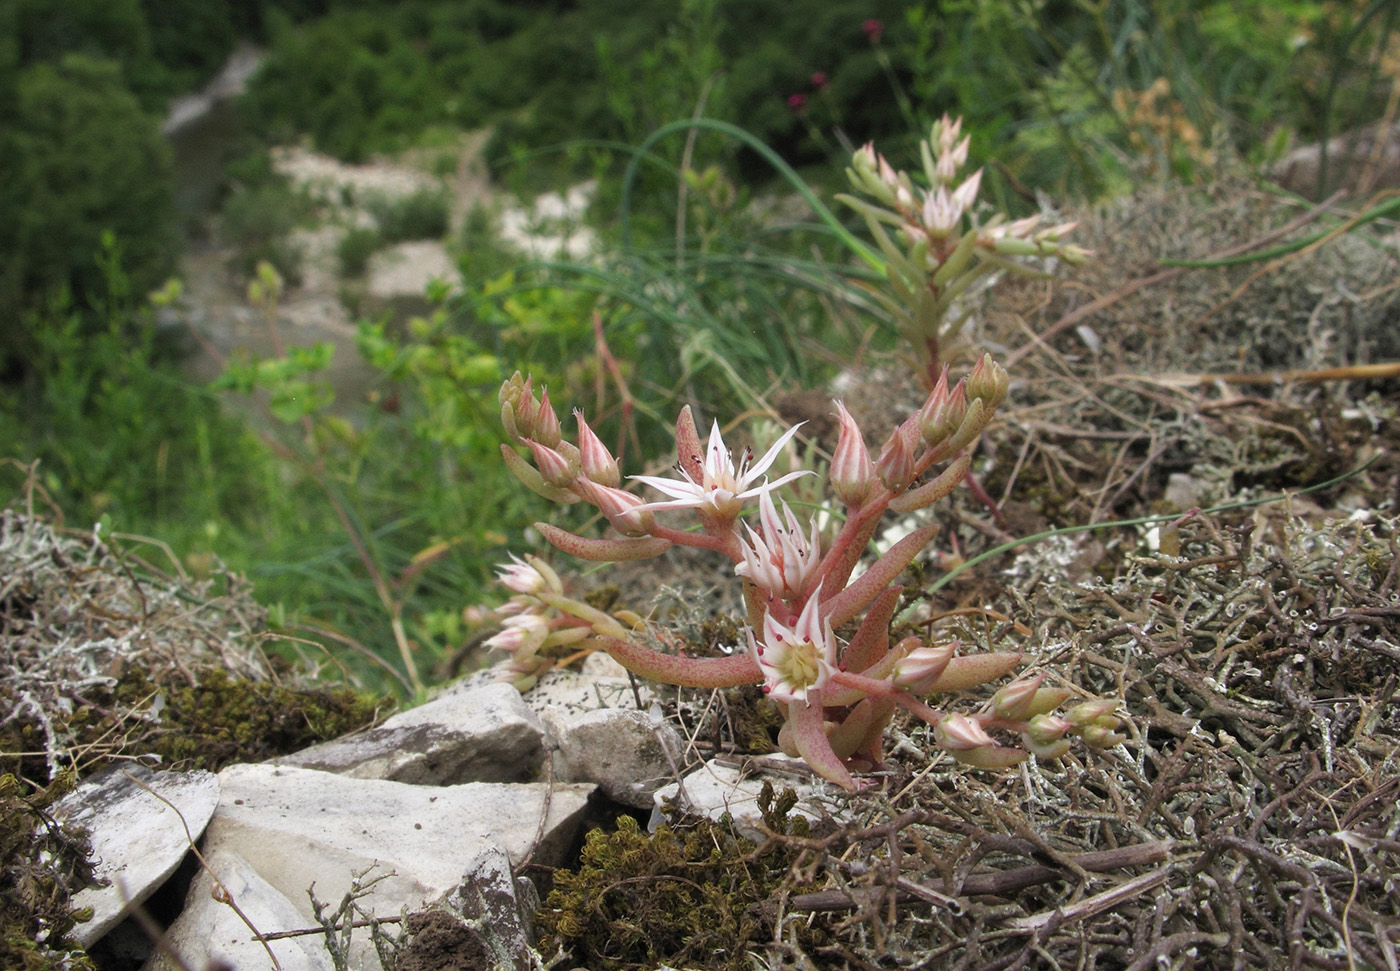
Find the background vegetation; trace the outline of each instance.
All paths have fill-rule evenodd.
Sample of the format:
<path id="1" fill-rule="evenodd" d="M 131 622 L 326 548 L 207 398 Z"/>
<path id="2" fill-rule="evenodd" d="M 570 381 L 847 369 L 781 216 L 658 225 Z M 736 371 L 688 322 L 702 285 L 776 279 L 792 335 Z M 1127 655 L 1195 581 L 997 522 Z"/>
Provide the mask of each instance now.
<path id="1" fill-rule="evenodd" d="M 496 454 L 495 387 L 516 368 L 531 370 L 563 400 L 587 403 L 605 435 L 635 460 L 639 444 L 660 441 L 678 397 L 705 404 L 821 381 L 857 348 L 889 339 L 858 300 L 858 277 L 827 225 L 753 201 L 806 181 L 836 186 L 849 148 L 874 137 L 897 165 L 937 114 L 963 114 L 997 204 L 1028 213 L 1037 191 L 1061 200 L 1106 198 L 1150 177 L 1205 181 L 1224 169 L 1260 169 L 1290 140 L 1320 139 L 1381 116 L 1394 75 L 1395 4 L 1349 0 L 1132 0 L 1112 3 L 684 0 L 676 5 L 600 0 L 339 0 L 145 0 L 13 0 L 0 7 L 0 454 L 40 464 L 42 482 L 78 524 L 105 517 L 120 530 L 158 535 L 193 567 L 216 556 L 252 574 L 279 619 L 326 637 L 360 674 L 414 692 L 468 639 L 460 608 L 488 598 L 489 566 L 539 508 L 504 477 Z M 524 192 L 600 177 L 593 219 L 610 256 L 588 264 L 526 264 L 476 239 L 463 290 L 437 294 L 436 310 L 397 330 L 366 323 L 359 349 L 379 375 L 372 402 L 331 413 L 323 376 L 327 353 L 307 348 L 234 368 L 216 388 L 188 384 L 145 296 L 175 271 L 182 226 L 174 207 L 170 153 L 159 132 L 169 97 L 202 84 L 242 40 L 267 46 L 267 61 L 240 106 L 249 132 L 227 174 L 221 226 L 246 252 L 245 274 L 267 260 L 294 286 L 298 259 L 282 247 L 301 204 L 269 174 L 268 147 L 301 139 L 346 161 L 450 142 L 459 130 L 492 127 L 488 156 L 497 183 Z M 352 274 L 385 239 L 444 235 L 444 202 L 429 198 L 386 215 L 376 237 L 346 237 L 339 259 Z M 653 142 L 624 193 L 623 172 L 637 146 L 662 124 L 702 114 L 751 133 L 678 132 Z M 261 395 L 273 417 L 253 425 L 224 406 L 230 391 Z M 279 284 L 264 276 L 261 305 L 273 314 Z"/>

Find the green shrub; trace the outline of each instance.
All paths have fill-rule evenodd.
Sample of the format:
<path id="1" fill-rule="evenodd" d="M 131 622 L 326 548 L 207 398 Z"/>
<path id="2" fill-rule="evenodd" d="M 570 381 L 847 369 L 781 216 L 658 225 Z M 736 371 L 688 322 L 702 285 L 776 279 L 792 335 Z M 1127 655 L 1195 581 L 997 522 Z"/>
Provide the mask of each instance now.
<path id="1" fill-rule="evenodd" d="M 450 197 L 444 189 L 423 189 L 404 196 L 377 196 L 366 200 L 366 207 L 375 220 L 384 241 L 389 243 L 422 239 L 440 239 L 448 232 L 450 217 Z"/>
<path id="2" fill-rule="evenodd" d="M 63 293 L 20 319 L 25 338 L 34 349 L 32 373 L 19 385 L 0 389 L 0 456 L 40 462 L 39 481 L 80 522 L 92 523 L 107 515 L 124 530 L 155 530 L 177 546 L 208 548 L 210 524 L 226 523 L 243 529 L 256 514 L 267 457 L 259 443 L 237 421 L 223 413 L 215 396 L 188 385 L 157 354 L 158 339 L 150 312 L 135 305 L 111 238 L 100 264 L 108 282 L 94 309 L 82 309 Z"/>
<path id="3" fill-rule="evenodd" d="M 264 261 L 271 263 L 290 286 L 300 283 L 303 254 L 299 246 L 289 238 L 291 232 L 311 215 L 314 206 L 304 194 L 292 190 L 285 180 L 277 178 L 234 193 L 225 202 L 220 219 L 221 236 L 238 250 L 233 262 L 234 269 L 243 277 L 250 279 L 258 263 Z"/>
<path id="4" fill-rule="evenodd" d="M 305 196 L 292 190 L 285 180 L 278 179 L 235 192 L 227 198 L 223 206 L 220 224 L 223 238 L 236 245 L 251 245 L 287 235 L 311 213 L 312 205 Z"/>
<path id="5" fill-rule="evenodd" d="M 8 368 L 32 369 L 32 355 L 42 353 L 24 340 L 18 323 L 22 311 L 37 305 L 44 293 L 67 289 L 79 305 L 102 292 L 104 281 L 93 260 L 107 231 L 121 239 L 130 285 L 139 293 L 157 287 L 173 269 L 178 239 L 169 150 L 156 127 L 125 88 L 117 64 L 69 54 L 59 64 L 39 63 L 21 70 L 16 77 L 13 102 L 6 109 L 11 122 L 0 126 L 0 157 L 6 159 L 6 177 L 0 178 L 0 374 Z"/>
<path id="6" fill-rule="evenodd" d="M 385 241 L 380 231 L 369 227 L 354 227 L 346 232 L 337 247 L 337 254 L 341 276 L 349 278 L 358 277 L 363 275 L 373 254 L 383 246 Z"/>

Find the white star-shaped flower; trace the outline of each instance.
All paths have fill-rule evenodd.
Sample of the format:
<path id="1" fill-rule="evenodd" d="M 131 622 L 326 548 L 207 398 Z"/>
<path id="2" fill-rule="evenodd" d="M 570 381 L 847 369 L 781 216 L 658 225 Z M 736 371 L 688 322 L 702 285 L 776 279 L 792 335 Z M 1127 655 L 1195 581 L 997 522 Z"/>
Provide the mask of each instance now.
<path id="1" fill-rule="evenodd" d="M 639 475 L 631 477 L 647 484 L 673 498 L 642 505 L 639 509 L 663 510 L 694 507 L 707 509 L 721 519 L 732 520 L 738 516 L 744 501 L 770 491 L 798 477 L 813 474 L 809 469 L 789 473 L 772 482 L 765 479 L 760 484 L 754 485 L 773 463 L 782 449 L 796 433 L 801 423 L 786 431 L 757 462 L 751 462 L 751 453 L 747 448 L 736 466 L 730 451 L 724 444 L 717 421 L 713 425 L 701 467 L 702 474 L 699 482 L 695 481 L 681 464 L 678 468 L 681 480 Z"/>
<path id="2" fill-rule="evenodd" d="M 809 692 L 822 690 L 837 670 L 837 644 L 829 622 L 820 620 L 820 589 L 808 601 L 791 627 L 774 620 L 771 614 L 765 614 L 763 639 L 756 638 L 752 630 L 746 628 L 749 648 L 764 676 L 763 692 L 771 699 L 783 703 L 798 702 L 810 705 Z"/>
<path id="3" fill-rule="evenodd" d="M 744 527 L 748 535 L 748 542 L 740 546 L 745 561 L 736 565 L 735 574 L 748 577 L 762 590 L 776 596 L 791 598 L 800 593 L 809 577 L 820 564 L 821 554 L 817 523 L 812 519 L 808 536 L 804 535 L 796 518 L 786 502 L 782 503 L 782 519 L 770 494 L 764 493 L 760 498 L 760 520 L 761 532 L 757 532 L 745 522 Z"/>

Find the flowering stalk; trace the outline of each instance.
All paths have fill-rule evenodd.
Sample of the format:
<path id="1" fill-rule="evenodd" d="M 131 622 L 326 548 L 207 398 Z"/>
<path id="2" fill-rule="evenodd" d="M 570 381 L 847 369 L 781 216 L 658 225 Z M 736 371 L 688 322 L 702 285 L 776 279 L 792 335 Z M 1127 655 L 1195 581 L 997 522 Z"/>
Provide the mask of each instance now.
<path id="1" fill-rule="evenodd" d="M 584 537 L 546 523 L 535 526 L 560 551 L 597 562 L 659 557 L 673 546 L 697 546 L 727 557 L 744 584 L 747 615 L 744 648 L 727 657 L 699 659 L 661 652 L 640 642 L 636 615 L 613 617 L 566 595 L 557 575 L 535 556 L 501 567 L 501 581 L 515 594 L 499 612 L 505 629 L 487 643 L 511 653 L 510 676 L 524 691 L 550 662 L 540 658 L 542 649 L 559 644 L 603 648 L 633 673 L 668 683 L 711 689 L 756 682 L 785 715 L 779 743 L 787 753 L 804 758 L 817 773 L 853 792 L 858 786 L 852 772 L 881 766 L 883 733 L 899 707 L 933 725 L 936 744 L 961 762 L 989 768 L 1009 766 L 1034 753 L 1046 759 L 1064 754 L 1071 734 L 1098 748 L 1120 743 L 1110 702 L 1088 701 L 1060 717 L 1050 714 L 1069 693 L 1041 687 L 1039 677 L 1014 681 L 973 714 L 947 713 L 923 700 L 932 695 L 963 691 L 1002 677 L 1021 663 L 1020 653 L 957 654 L 957 641 L 929 643 L 912 636 L 890 646 L 889 628 L 901 596 L 895 580 L 935 536 L 936 526 L 915 530 L 850 579 L 886 511 L 911 512 L 945 497 L 968 472 L 968 451 L 1007 394 L 1008 376 L 1000 366 L 984 356 L 967 376 L 951 386 L 944 368 L 923 406 L 895 429 L 873 460 L 858 424 L 838 401 L 840 436 L 829 472 L 832 491 L 845 508 L 843 528 L 824 549 L 814 519 L 805 526 L 774 491 L 811 471 L 793 471 L 770 480 L 768 473 L 798 428 L 789 429 L 757 460 L 748 449 L 734 457 L 715 423 L 703 444 L 688 406 L 677 417 L 675 477 L 631 476 L 664 497 L 650 502 L 622 489 L 617 463 L 577 411 L 577 443 L 567 442 L 546 393 L 536 399 L 529 379 L 516 374 L 501 389 L 502 422 L 517 448 L 502 446 L 508 465 L 525 485 L 558 502 L 583 502 L 599 509 L 619 538 Z M 677 511 L 697 518 L 699 533 L 665 525 L 662 520 Z M 1025 749 L 1000 744 L 992 731 L 1020 735 Z M 844 642 L 834 630 L 859 618 L 856 632 Z M 756 520 L 740 518 L 754 504 Z"/>
<path id="2" fill-rule="evenodd" d="M 908 173 L 897 171 L 869 143 L 854 153 L 846 175 L 854 190 L 866 198 L 840 194 L 836 198 L 861 214 L 886 259 L 886 275 L 890 293 L 875 288 L 871 295 L 892 314 L 903 337 L 915 347 L 931 383 L 937 378 L 942 352 L 957 338 L 967 314 L 957 310 L 957 299 L 981 278 L 998 269 L 1027 272 L 1027 257 L 1057 257 L 1071 264 L 1083 263 L 1090 252 L 1062 241 L 1078 225 L 1073 222 L 1041 228 L 1041 215 L 1010 222 L 1000 213 L 980 224 L 974 208 L 980 187 L 981 169 L 958 183 L 959 173 L 967 161 L 971 136 L 961 137 L 961 119 L 950 120 L 945 114 L 920 145 L 925 185 L 916 184 Z"/>

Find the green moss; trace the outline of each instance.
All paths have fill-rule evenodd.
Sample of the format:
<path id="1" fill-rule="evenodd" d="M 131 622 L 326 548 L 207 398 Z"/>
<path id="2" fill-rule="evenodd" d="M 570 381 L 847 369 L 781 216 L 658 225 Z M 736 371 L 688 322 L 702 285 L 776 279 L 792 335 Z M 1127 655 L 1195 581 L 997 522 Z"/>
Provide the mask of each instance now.
<path id="1" fill-rule="evenodd" d="M 554 873 L 554 887 L 538 917 L 547 954 L 558 944 L 569 951 L 576 966 L 607 970 L 654 968 L 659 962 L 674 966 L 737 969 L 749 967 L 747 955 L 773 939 L 772 910 L 765 905 L 786 885 L 791 891 L 801 886 L 791 873 L 800 850 L 779 838 L 759 846 L 734 834 L 727 822 L 702 821 L 688 828 L 661 827 L 651 836 L 641 832 L 635 819 L 623 815 L 612 833 L 594 829 L 587 837 L 578 869 Z M 767 782 L 759 801 L 766 825 L 776 833 L 802 837 L 807 833 L 805 817 L 789 817 L 797 798 L 790 788 L 777 798 Z M 801 945 L 820 944 L 826 934 L 819 926 L 800 929 Z"/>
<path id="2" fill-rule="evenodd" d="M 294 752 L 316 743 L 338 737 L 371 724 L 388 702 L 348 690 L 294 690 L 267 682 L 240 680 L 217 668 L 205 674 L 198 685 L 183 685 L 169 689 L 163 716 L 170 724 L 153 738 L 157 752 L 167 764 L 216 770 L 232 762 L 255 762 Z M 150 684 L 140 677 L 125 679 L 118 687 L 118 696 L 131 702 L 150 690 Z"/>
<path id="3" fill-rule="evenodd" d="M 269 682 L 238 679 L 218 668 L 203 672 L 197 684 L 158 684 L 143 670 L 133 667 L 110 688 L 94 688 L 73 699 L 74 711 L 58 729 L 61 747 L 80 761 L 83 773 L 94 771 L 114 759 L 155 755 L 167 767 L 217 769 L 235 762 L 258 762 L 295 751 L 371 724 L 388 705 L 384 700 L 347 690 L 296 690 Z M 0 733 L 0 770 L 31 780 L 48 780 L 46 737 L 40 725 L 32 718 L 11 719 Z"/>
<path id="4" fill-rule="evenodd" d="M 0 870 L 0 967 L 22 971 L 92 971 L 94 966 L 69 937 L 77 923 L 91 917 L 91 911 L 73 911 L 71 904 L 72 895 L 95 881 L 86 834 L 60 828 L 48 811 L 55 802 L 73 789 L 77 777 L 71 772 L 62 773 L 50 786 L 25 794 L 25 786 L 12 774 L 0 775 L 0 851 L 6 864 Z"/>
<path id="5" fill-rule="evenodd" d="M 739 751 L 754 754 L 765 754 L 777 751 L 776 740 L 783 723 L 782 713 L 777 706 L 770 702 L 757 685 L 745 685 L 725 692 L 727 719 L 734 733 L 733 740 Z"/>

